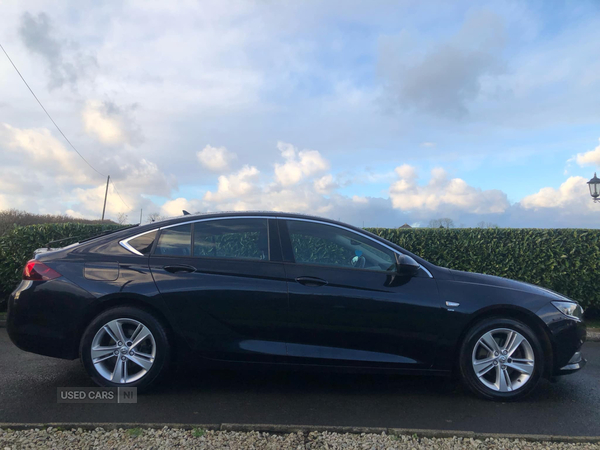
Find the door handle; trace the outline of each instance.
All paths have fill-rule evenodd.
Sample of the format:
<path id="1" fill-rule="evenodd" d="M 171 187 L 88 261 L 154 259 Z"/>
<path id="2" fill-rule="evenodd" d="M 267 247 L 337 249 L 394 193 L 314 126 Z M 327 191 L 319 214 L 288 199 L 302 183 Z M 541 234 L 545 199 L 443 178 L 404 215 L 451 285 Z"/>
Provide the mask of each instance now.
<path id="1" fill-rule="evenodd" d="M 299 277 L 295 279 L 295 281 L 303 285 L 307 286 L 311 286 L 315 287 L 327 285 L 328 283 L 327 281 L 319 278 L 311 277 Z"/>
<path id="2" fill-rule="evenodd" d="M 170 266 L 165 266 L 163 267 L 165 271 L 172 273 L 183 272 L 191 273 L 196 271 L 196 268 L 188 265 L 174 265 Z"/>

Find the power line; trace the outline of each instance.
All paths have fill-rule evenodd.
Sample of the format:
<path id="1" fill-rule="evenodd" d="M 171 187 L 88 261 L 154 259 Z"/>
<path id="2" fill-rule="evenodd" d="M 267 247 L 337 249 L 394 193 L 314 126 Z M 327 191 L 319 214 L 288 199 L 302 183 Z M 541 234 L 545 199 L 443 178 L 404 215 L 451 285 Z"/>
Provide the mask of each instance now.
<path id="1" fill-rule="evenodd" d="M 12 60 L 7 53 L 3 46 L 0 43 L 0 47 L 18 74 L 33 96 L 38 103 L 51 121 L 64 138 L 70 145 L 73 149 L 84 161 L 91 168 L 96 172 L 102 176 L 106 176 L 93 167 L 74 146 L 62 131 L 53 119 L 45 108 L 29 85 L 20 72 Z"/>
<path id="2" fill-rule="evenodd" d="M 101 172 L 91 165 L 86 159 L 76 148 L 66 136 L 58 125 L 51 116 L 34 92 L 25 79 L 12 60 L 2 45 L 0 43 L 0 47 L 13 67 L 16 71 L 32 95 L 56 128 L 68 143 L 71 147 L 86 164 L 93 170 L 100 175 L 104 177 L 107 176 Z M 123 199 L 117 189 L 114 183 L 111 180 L 110 184 L 111 183 L 117 194 L 123 203 L 131 210 L 129 206 Z"/>
<path id="3" fill-rule="evenodd" d="M 118 196 L 125 205 L 129 210 L 133 210 L 132 209 L 124 200 L 116 187 L 116 186 L 112 180 L 111 179 L 110 183 L 113 187 Z"/>

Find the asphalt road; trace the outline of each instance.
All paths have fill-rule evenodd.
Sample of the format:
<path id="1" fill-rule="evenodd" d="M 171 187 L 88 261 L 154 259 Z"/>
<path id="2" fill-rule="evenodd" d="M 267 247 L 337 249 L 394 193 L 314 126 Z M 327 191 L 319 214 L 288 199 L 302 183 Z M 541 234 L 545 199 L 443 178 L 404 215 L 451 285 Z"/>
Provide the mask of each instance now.
<path id="1" fill-rule="evenodd" d="M 0 422 L 37 423 L 62 422 L 114 422 L 214 424 L 223 423 L 250 423 L 335 426 L 363 426 L 459 430 L 480 432 L 571 435 L 600 435 L 600 343 L 588 341 L 583 348 L 589 363 L 582 372 L 562 378 L 557 384 L 543 381 L 533 395 L 518 403 L 495 403 L 477 399 L 452 381 L 438 378 L 348 374 L 279 372 L 275 373 L 218 371 L 202 371 L 190 368 L 180 369 L 166 380 L 159 389 L 139 396 L 137 404 L 57 404 L 57 387 L 93 387 L 79 362 L 59 360 L 22 352 L 11 343 L 4 328 L 0 328 Z"/>

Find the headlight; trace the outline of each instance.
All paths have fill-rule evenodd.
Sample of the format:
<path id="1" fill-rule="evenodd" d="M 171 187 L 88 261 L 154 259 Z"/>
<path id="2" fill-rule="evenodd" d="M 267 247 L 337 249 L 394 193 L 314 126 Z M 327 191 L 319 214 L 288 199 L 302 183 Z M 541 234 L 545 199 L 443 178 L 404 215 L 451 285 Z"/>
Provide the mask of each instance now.
<path id="1" fill-rule="evenodd" d="M 578 320 L 582 320 L 583 316 L 583 311 L 582 307 L 578 304 L 573 302 L 553 301 L 552 304 L 562 313 L 567 316 Z"/>

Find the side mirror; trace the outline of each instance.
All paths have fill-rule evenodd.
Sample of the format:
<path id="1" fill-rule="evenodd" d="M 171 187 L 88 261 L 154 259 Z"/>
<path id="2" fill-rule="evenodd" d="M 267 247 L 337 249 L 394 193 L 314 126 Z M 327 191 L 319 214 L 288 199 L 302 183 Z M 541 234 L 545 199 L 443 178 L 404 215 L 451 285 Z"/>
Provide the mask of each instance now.
<path id="1" fill-rule="evenodd" d="M 415 276 L 418 272 L 421 266 L 413 258 L 407 255 L 401 255 L 397 254 L 396 258 L 397 260 L 396 271 L 399 275 L 408 276 Z"/>

